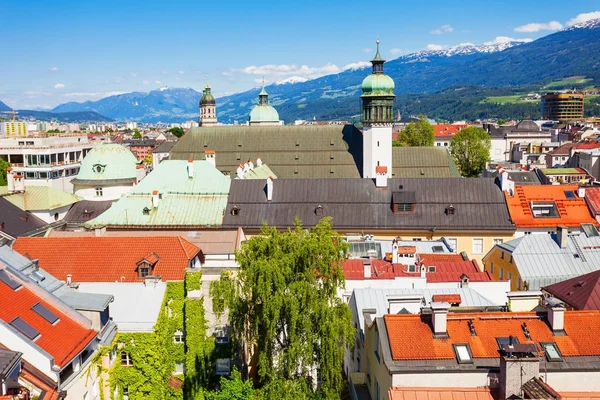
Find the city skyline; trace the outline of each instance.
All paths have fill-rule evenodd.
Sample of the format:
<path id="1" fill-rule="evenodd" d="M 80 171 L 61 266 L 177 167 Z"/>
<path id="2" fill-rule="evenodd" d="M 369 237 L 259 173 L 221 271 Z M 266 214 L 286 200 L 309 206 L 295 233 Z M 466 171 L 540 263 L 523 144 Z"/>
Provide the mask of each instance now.
<path id="1" fill-rule="evenodd" d="M 249 6 L 239 1 L 228 2 L 228 8 L 213 3 L 203 4 L 183 2 L 168 4 L 156 1 L 119 3 L 115 2 L 70 2 L 10 4 L 0 16 L 0 29 L 8 62 L 0 64 L 0 100 L 15 108 L 50 108 L 69 101 L 96 100 L 110 95 L 135 91 L 149 91 L 163 86 L 192 88 L 200 92 L 207 78 L 217 97 L 243 91 L 259 85 L 264 77 L 267 84 L 292 79 L 310 79 L 338 72 L 354 66 L 362 66 L 373 57 L 376 39 L 381 40 L 383 56 L 389 60 L 405 54 L 428 49 L 442 49 L 465 43 L 483 44 L 511 39 L 533 40 L 587 19 L 600 18 L 596 4 L 583 0 L 567 4 L 556 1 L 546 2 L 541 10 L 536 4 L 479 2 L 471 1 L 452 4 L 437 2 L 400 4 L 385 2 L 380 6 L 385 12 L 363 11 L 367 4 L 355 2 L 305 2 L 299 7 L 263 2 Z"/>

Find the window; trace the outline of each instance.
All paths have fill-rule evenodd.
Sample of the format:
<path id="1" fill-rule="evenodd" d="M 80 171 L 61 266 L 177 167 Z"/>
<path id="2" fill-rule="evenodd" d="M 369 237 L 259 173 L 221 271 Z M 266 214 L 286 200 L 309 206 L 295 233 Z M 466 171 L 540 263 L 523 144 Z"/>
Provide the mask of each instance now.
<path id="1" fill-rule="evenodd" d="M 507 276 L 508 280 L 512 282 L 512 273 L 510 272 L 508 272 Z"/>
<path id="2" fill-rule="evenodd" d="M 531 210 L 535 218 L 554 217 L 559 217 L 560 215 L 554 202 L 531 202 Z"/>
<path id="3" fill-rule="evenodd" d="M 502 280 L 504 279 L 504 269 L 502 268 L 500 268 L 500 274 L 499 279 Z"/>
<path id="4" fill-rule="evenodd" d="M 470 348 L 468 344 L 455 344 L 453 345 L 455 354 L 458 362 L 461 363 L 472 363 L 472 354 Z"/>
<path id="5" fill-rule="evenodd" d="M 504 259 L 504 253 L 505 252 L 501 251 L 501 259 Z"/>
<path id="6" fill-rule="evenodd" d="M 457 245 L 457 238 L 448 238 L 447 241 L 450 247 L 452 252 L 458 252 Z"/>
<path id="7" fill-rule="evenodd" d="M 432 273 L 436 272 L 436 266 L 429 266 L 428 268 L 428 272 Z"/>
<path id="8" fill-rule="evenodd" d="M 520 290 L 521 290 L 522 283 L 521 278 L 517 278 L 517 289 Z"/>
<path id="9" fill-rule="evenodd" d="M 374 353 L 378 361 L 379 362 L 380 362 L 379 347 L 379 335 L 377 330 L 375 330 L 374 333 L 375 338 L 374 343 Z"/>
<path id="10" fill-rule="evenodd" d="M 496 339 L 498 346 L 499 349 L 502 349 L 502 345 L 509 345 L 510 343 L 510 338 L 508 337 L 497 337 Z M 513 337 L 513 344 L 519 344 L 519 341 L 517 337 Z"/>
<path id="11" fill-rule="evenodd" d="M 122 352 L 121 355 L 121 365 L 124 366 L 132 366 L 133 364 L 130 354 L 126 352 Z M 124 390 L 125 392 L 125 389 Z"/>
<path id="12" fill-rule="evenodd" d="M 147 265 L 143 265 L 139 267 L 139 274 L 140 278 L 144 278 L 150 275 L 150 267 Z"/>
<path id="13" fill-rule="evenodd" d="M 378 382 L 376 380 L 376 400 L 380 400 L 381 399 L 380 394 L 380 386 Z"/>
<path id="14" fill-rule="evenodd" d="M 483 239 L 481 238 L 477 238 L 473 239 L 473 254 L 483 254 Z"/>
<path id="15" fill-rule="evenodd" d="M 408 272 L 416 272 L 416 265 L 409 265 L 408 268 Z"/>
<path id="16" fill-rule="evenodd" d="M 412 238 L 412 241 L 422 241 L 422 238 Z"/>
<path id="17" fill-rule="evenodd" d="M 493 242 L 494 246 L 499 245 L 503 243 L 503 239 L 493 239 Z"/>
<path id="18" fill-rule="evenodd" d="M 550 342 L 548 343 L 541 343 L 541 345 L 544 351 L 546 357 L 548 361 L 552 362 L 553 361 L 560 361 L 562 360 L 562 356 L 555 342 Z"/>
<path id="19" fill-rule="evenodd" d="M 513 257 L 511 254 L 509 261 L 509 263 L 511 263 L 512 265 L 513 261 Z"/>
<path id="20" fill-rule="evenodd" d="M 103 191 L 102 187 L 96 187 L 95 189 L 96 197 L 102 197 L 103 195 Z"/>
<path id="21" fill-rule="evenodd" d="M 494 273 L 494 264 L 492 261 L 490 264 L 489 271 L 493 276 Z"/>
<path id="22" fill-rule="evenodd" d="M 176 363 L 174 374 L 175 375 L 179 375 L 184 374 L 184 363 Z"/>
<path id="23" fill-rule="evenodd" d="M 173 338 L 173 342 L 179 344 L 185 343 L 184 342 L 184 337 L 183 332 L 178 330 L 179 331 L 176 331 Z"/>

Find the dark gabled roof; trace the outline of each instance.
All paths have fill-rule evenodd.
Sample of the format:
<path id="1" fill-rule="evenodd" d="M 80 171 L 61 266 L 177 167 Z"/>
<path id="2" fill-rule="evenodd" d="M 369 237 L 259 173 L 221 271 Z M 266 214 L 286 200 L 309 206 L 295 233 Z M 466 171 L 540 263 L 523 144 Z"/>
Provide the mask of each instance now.
<path id="1" fill-rule="evenodd" d="M 511 131 L 516 132 L 540 132 L 541 130 L 539 126 L 533 121 L 530 119 L 524 119 L 516 125 L 514 129 Z"/>
<path id="2" fill-rule="evenodd" d="M 271 126 L 209 127 L 193 128 L 171 149 L 170 160 L 205 159 L 204 150 L 215 150 L 217 168 L 235 175 L 237 167 L 250 159 L 254 162 L 258 158 L 268 165 L 279 178 L 288 179 L 317 178 L 359 178 L 362 174 L 363 150 L 362 133 L 352 125 L 329 125 L 325 126 Z M 434 178 L 449 177 L 458 177 L 459 173 L 447 149 L 430 147 L 394 147 L 392 151 L 393 159 L 392 177 L 405 178 L 430 177 Z"/>
<path id="3" fill-rule="evenodd" d="M 575 309 L 580 310 L 600 310 L 600 270 L 593 272 L 564 281 L 542 288 L 555 297 L 563 301 Z"/>
<path id="4" fill-rule="evenodd" d="M 170 153 L 171 149 L 177 144 L 177 141 L 172 141 L 166 140 L 168 141 L 164 141 L 152 150 L 152 153 Z"/>
<path id="5" fill-rule="evenodd" d="M 540 185 L 541 183 L 538 175 L 533 171 L 508 171 L 508 176 L 509 180 L 513 181 L 517 185 Z M 494 172 L 495 180 L 496 184 L 500 186 L 500 180 L 497 172 Z"/>
<path id="6" fill-rule="evenodd" d="M 63 220 L 66 222 L 76 223 L 75 222 L 81 223 L 86 222 L 97 217 L 110 208 L 114 201 L 95 201 L 83 200 L 73 205 L 73 207 L 68 211 Z"/>
<path id="7" fill-rule="evenodd" d="M 21 359 L 22 353 L 0 348 L 0 381 L 4 380 L 8 374 L 17 362 Z"/>
<path id="8" fill-rule="evenodd" d="M 30 213 L 22 210 L 5 199 L 0 196 L 0 231 L 4 232 L 12 237 L 25 236 L 30 232 L 34 231 L 47 225 L 46 223 L 37 217 Z"/>
<path id="9" fill-rule="evenodd" d="M 305 226 L 313 226 L 324 216 L 332 216 L 334 229 L 438 229 L 515 230 L 510 220 L 503 194 L 491 179 L 437 178 L 415 178 L 411 179 L 389 179 L 387 188 L 376 188 L 372 179 L 275 179 L 273 186 L 273 197 L 271 202 L 266 201 L 265 180 L 232 180 L 227 208 L 224 217 L 223 227 L 259 228 L 265 220 L 269 225 L 280 227 L 292 227 L 295 217 L 299 217 Z M 392 210 L 392 197 L 394 192 L 414 192 L 416 205 L 415 211 L 410 213 L 394 214 Z M 446 210 L 450 204 L 456 209 L 454 215 L 447 215 Z M 323 209 L 323 215 L 315 211 L 319 204 Z M 231 212 L 235 206 L 239 209 L 235 216 Z"/>

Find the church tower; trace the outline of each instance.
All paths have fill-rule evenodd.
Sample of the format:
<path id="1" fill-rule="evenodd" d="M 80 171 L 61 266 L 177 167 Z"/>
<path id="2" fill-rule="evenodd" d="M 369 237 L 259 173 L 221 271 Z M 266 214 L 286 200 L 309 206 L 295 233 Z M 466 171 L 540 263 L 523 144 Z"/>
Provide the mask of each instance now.
<path id="1" fill-rule="evenodd" d="M 394 81 L 383 72 L 385 60 L 380 56 L 379 47 L 379 41 L 377 41 L 377 53 L 372 61 L 372 74 L 366 77 L 361 84 L 363 93 L 361 97 L 363 107 L 362 111 L 363 131 L 363 178 L 369 178 L 373 179 L 384 174 L 386 178 L 392 178 L 392 138 L 394 90 Z"/>
<path id="2" fill-rule="evenodd" d="M 203 91 L 203 95 L 200 101 L 200 109 L 199 126 L 213 126 L 217 125 L 216 106 L 215 98 L 211 93 L 211 87 L 207 83 Z"/>

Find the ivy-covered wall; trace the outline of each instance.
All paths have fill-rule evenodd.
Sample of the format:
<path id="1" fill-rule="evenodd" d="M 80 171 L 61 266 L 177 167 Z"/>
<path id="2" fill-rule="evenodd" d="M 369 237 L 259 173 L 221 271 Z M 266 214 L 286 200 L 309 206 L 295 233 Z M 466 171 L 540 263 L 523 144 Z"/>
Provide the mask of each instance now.
<path id="1" fill-rule="evenodd" d="M 176 363 L 183 363 L 185 359 L 185 344 L 173 342 L 175 331 L 184 331 L 183 324 L 184 317 L 185 289 L 184 282 L 168 282 L 162 307 L 153 333 L 119 333 L 114 341 L 117 347 L 117 359 L 110 371 L 110 378 L 111 394 L 118 387 L 118 400 L 123 400 L 123 389 L 128 388 L 130 400 L 183 400 L 183 390 L 174 390 L 169 385 L 170 378 L 175 370 Z M 121 362 L 121 353 L 128 353 L 132 361 L 132 366 L 124 366 Z"/>

